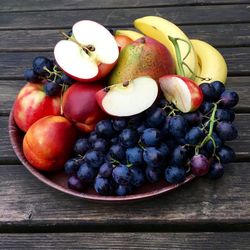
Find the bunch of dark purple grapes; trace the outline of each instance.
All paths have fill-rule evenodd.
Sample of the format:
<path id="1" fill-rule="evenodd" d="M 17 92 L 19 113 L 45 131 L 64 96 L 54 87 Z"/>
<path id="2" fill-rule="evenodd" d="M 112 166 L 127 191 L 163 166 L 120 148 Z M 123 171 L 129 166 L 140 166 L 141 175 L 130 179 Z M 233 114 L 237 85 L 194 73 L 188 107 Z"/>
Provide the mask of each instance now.
<path id="1" fill-rule="evenodd" d="M 24 74 L 24 79 L 32 83 L 43 83 L 44 85 L 44 90 L 47 96 L 54 96 L 58 95 L 68 86 L 74 83 L 74 80 L 72 79 L 67 75 L 63 73 L 59 67 L 54 61 L 47 58 L 47 57 L 42 56 L 38 56 L 33 59 L 33 60 L 31 69 L 25 69 Z"/>
<path id="2" fill-rule="evenodd" d="M 164 179 L 167 183 L 174 184 L 183 182 L 190 173 L 199 176 L 205 175 L 212 179 L 216 179 L 222 176 L 224 172 L 223 164 L 233 161 L 235 157 L 234 151 L 223 143 L 237 138 L 237 131 L 232 122 L 235 116 L 234 112 L 231 108 L 237 104 L 239 99 L 237 93 L 226 90 L 221 82 L 216 81 L 210 84 L 205 83 L 200 86 L 204 95 L 204 102 L 197 111 L 190 113 L 182 113 L 164 100 L 158 101 L 147 110 L 140 114 L 130 117 L 109 119 L 98 122 L 94 131 L 85 138 L 79 138 L 76 142 L 74 148 L 74 156 L 65 163 L 65 172 L 69 175 L 68 184 L 70 188 L 80 191 L 84 190 L 87 186 L 93 186 L 97 193 L 104 195 L 129 195 L 138 187 L 142 186 L 145 182 L 154 183 Z"/>

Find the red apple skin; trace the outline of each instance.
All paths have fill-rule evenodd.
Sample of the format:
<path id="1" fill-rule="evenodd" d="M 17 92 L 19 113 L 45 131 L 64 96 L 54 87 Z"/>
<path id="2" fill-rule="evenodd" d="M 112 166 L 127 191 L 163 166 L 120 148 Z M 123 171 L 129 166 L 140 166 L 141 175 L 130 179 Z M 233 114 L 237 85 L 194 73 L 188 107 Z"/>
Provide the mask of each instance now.
<path id="1" fill-rule="evenodd" d="M 23 142 L 23 151 L 26 158 L 31 165 L 40 170 L 45 171 L 52 171 L 57 170 L 62 168 L 70 156 L 74 144 L 77 137 L 77 130 L 75 126 L 69 121 L 65 117 L 59 116 L 47 116 L 36 121 L 28 130 L 24 137 Z"/>
<path id="2" fill-rule="evenodd" d="M 117 62 L 117 59 L 114 63 L 110 64 L 100 63 L 98 66 L 98 73 L 95 77 L 87 79 L 85 79 L 79 78 L 71 74 L 70 74 L 66 71 L 62 69 L 64 72 L 66 74 L 72 78 L 73 79 L 79 82 L 88 83 L 96 82 L 97 81 L 104 78 L 105 77 L 110 73 L 115 66 Z M 60 66 L 59 63 L 58 65 Z"/>
<path id="3" fill-rule="evenodd" d="M 96 123 L 106 117 L 106 115 L 99 106 L 97 102 L 95 97 L 96 93 L 103 88 L 103 85 L 99 83 L 75 83 L 67 89 L 67 90 L 64 94 L 62 104 L 63 113 L 65 117 L 74 122 L 75 122 L 77 127 L 82 131 L 88 133 L 94 130 Z"/>
<path id="4" fill-rule="evenodd" d="M 46 95 L 43 89 L 44 84 L 27 83 L 20 91 L 15 101 L 13 109 L 13 113 L 14 119 L 18 127 L 25 132 L 26 132 L 31 125 L 38 120 L 43 117 L 50 115 L 60 115 L 60 111 L 61 101 L 59 96 L 51 97 Z"/>
<path id="5" fill-rule="evenodd" d="M 186 84 L 191 94 L 192 105 L 190 112 L 197 110 L 199 108 L 203 101 L 203 94 L 200 87 L 192 80 L 186 77 L 181 76 L 177 75 L 167 75 L 159 78 L 159 82 L 161 82 L 164 78 L 168 78 L 175 77 L 182 79 Z"/>
<path id="6" fill-rule="evenodd" d="M 129 44 L 133 42 L 133 40 L 128 37 L 124 35 L 116 35 L 115 38 L 116 41 L 118 46 L 119 50 L 120 51 Z"/>

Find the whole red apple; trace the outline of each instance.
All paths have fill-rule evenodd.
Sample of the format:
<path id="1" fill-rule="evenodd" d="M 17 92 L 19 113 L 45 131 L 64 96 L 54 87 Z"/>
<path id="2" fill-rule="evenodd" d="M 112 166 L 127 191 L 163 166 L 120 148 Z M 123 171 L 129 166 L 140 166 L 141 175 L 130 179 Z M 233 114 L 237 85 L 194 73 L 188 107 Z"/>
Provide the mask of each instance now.
<path id="1" fill-rule="evenodd" d="M 84 132 L 88 133 L 94 130 L 96 123 L 101 120 L 106 116 L 99 106 L 96 100 L 95 96 L 97 92 L 103 88 L 102 84 L 98 83 L 75 83 L 67 89 L 63 96 L 62 107 L 64 116 L 70 120 L 76 123 L 77 127 Z"/>
<path id="2" fill-rule="evenodd" d="M 73 124 L 64 117 L 60 116 L 47 116 L 36 121 L 28 130 L 24 137 L 23 144 L 23 151 L 26 158 L 31 165 L 40 170 L 47 171 L 51 171 L 59 169 L 63 167 L 65 162 L 67 161 L 70 155 L 77 136 L 77 130 Z"/>
<path id="3" fill-rule="evenodd" d="M 18 127 L 25 132 L 26 132 L 31 125 L 38 120 L 43 117 L 50 115 L 60 115 L 60 111 L 61 101 L 59 96 L 55 96 L 51 97 L 46 95 L 44 91 L 44 85 L 42 84 L 27 83 L 20 91 L 15 101 L 13 109 L 13 113 L 14 119 Z"/>

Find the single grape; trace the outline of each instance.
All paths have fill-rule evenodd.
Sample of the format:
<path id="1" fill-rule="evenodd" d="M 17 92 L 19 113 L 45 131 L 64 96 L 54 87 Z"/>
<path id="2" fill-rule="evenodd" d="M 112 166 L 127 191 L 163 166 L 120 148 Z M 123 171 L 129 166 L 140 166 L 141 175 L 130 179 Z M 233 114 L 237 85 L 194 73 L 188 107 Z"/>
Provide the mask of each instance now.
<path id="1" fill-rule="evenodd" d="M 119 136 L 119 140 L 122 146 L 126 147 L 126 148 L 135 146 L 137 144 L 138 140 L 138 135 L 136 131 L 132 129 L 129 128 L 127 129 L 122 130 L 122 131 Z"/>
<path id="2" fill-rule="evenodd" d="M 234 150 L 230 147 L 225 145 L 223 146 L 217 151 L 217 155 L 220 159 L 220 162 L 223 163 L 229 163 L 235 160 L 236 156 Z"/>
<path id="3" fill-rule="evenodd" d="M 207 158 L 203 155 L 201 154 L 197 154 L 192 157 L 190 162 L 191 164 L 191 169 L 193 174 L 197 176 L 202 176 L 208 173 L 209 169 L 209 162 Z"/>
<path id="4" fill-rule="evenodd" d="M 104 161 L 104 157 L 102 153 L 98 151 L 94 150 L 90 150 L 86 152 L 84 160 L 92 167 L 95 168 L 99 168 L 102 164 Z"/>
<path id="5" fill-rule="evenodd" d="M 129 119 L 128 123 L 128 127 L 132 129 L 136 129 L 144 120 L 144 115 L 143 113 L 139 113 L 139 114 L 131 116 Z"/>
<path id="6" fill-rule="evenodd" d="M 50 74 L 45 70 L 47 69 L 51 71 L 53 70 L 53 65 L 52 61 L 47 58 L 43 56 L 38 56 L 33 59 L 33 69 L 36 74 L 40 76 L 47 76 Z"/>
<path id="7" fill-rule="evenodd" d="M 128 195 L 132 193 L 132 186 L 130 185 L 119 185 L 115 191 L 115 193 L 119 196 L 123 196 Z"/>
<path id="8" fill-rule="evenodd" d="M 219 106 L 225 108 L 231 108 L 235 106 L 236 106 L 239 101 L 239 97 L 237 93 L 233 91 L 226 90 L 221 94 L 220 99 Z"/>
<path id="9" fill-rule="evenodd" d="M 176 165 L 181 166 L 186 165 L 188 158 L 189 155 L 188 152 L 187 148 L 183 146 L 178 145 L 177 148 L 176 146 L 172 153 L 171 159 L 171 163 L 174 165 Z"/>
<path id="10" fill-rule="evenodd" d="M 98 138 L 98 136 L 96 132 L 94 131 L 93 131 L 89 134 L 88 141 L 91 146 Z"/>
<path id="11" fill-rule="evenodd" d="M 145 181 L 145 175 L 144 171 L 141 168 L 134 166 L 130 168 L 130 170 L 132 174 L 131 184 L 134 186 L 138 187 L 143 185 Z"/>
<path id="12" fill-rule="evenodd" d="M 211 179 L 217 179 L 223 176 L 224 172 L 224 168 L 223 165 L 217 162 L 213 162 L 210 166 L 208 174 L 208 177 Z"/>
<path id="13" fill-rule="evenodd" d="M 77 177 L 73 175 L 74 176 L 70 176 L 68 180 L 68 186 L 69 188 L 77 191 L 81 191 L 85 188 L 86 184 L 83 184 Z"/>
<path id="14" fill-rule="evenodd" d="M 112 174 L 113 169 L 113 165 L 111 163 L 107 162 L 104 163 L 100 166 L 99 173 L 100 176 L 106 178 L 110 177 Z"/>
<path id="15" fill-rule="evenodd" d="M 84 138 L 80 138 L 75 142 L 74 149 L 73 149 L 75 154 L 79 155 L 83 155 L 82 156 L 90 149 L 90 145 L 89 144 L 88 139 Z"/>
<path id="16" fill-rule="evenodd" d="M 185 137 L 185 140 L 187 144 L 195 145 L 199 143 L 205 136 L 205 134 L 203 130 L 201 128 L 197 127 L 192 127 L 194 128 L 190 128 L 192 129 L 188 131 Z"/>
<path id="17" fill-rule="evenodd" d="M 145 124 L 144 122 L 140 124 L 136 129 L 137 132 L 140 136 L 144 131 L 145 129 L 146 131 L 147 127 L 146 122 Z"/>
<path id="18" fill-rule="evenodd" d="M 161 126 L 163 123 L 165 119 L 166 115 L 165 111 L 161 108 L 159 108 L 157 107 L 147 114 L 147 116 L 146 121 L 149 127 L 157 128 L 161 127 Z"/>
<path id="19" fill-rule="evenodd" d="M 238 132 L 234 125 L 232 123 L 228 122 L 220 121 L 222 122 L 218 122 L 216 127 L 216 131 L 219 137 L 224 141 L 230 141 L 236 139 L 238 135 Z"/>
<path id="20" fill-rule="evenodd" d="M 64 165 L 64 169 L 66 174 L 70 176 L 73 175 L 75 175 L 79 168 L 79 164 L 76 158 L 71 158 L 73 159 L 70 159 L 67 161 L 66 162 Z"/>
<path id="21" fill-rule="evenodd" d="M 143 150 L 139 147 L 135 147 L 131 148 L 128 148 L 126 151 L 126 158 L 129 163 L 133 165 L 141 165 L 143 162 Z"/>
<path id="22" fill-rule="evenodd" d="M 93 141 L 92 147 L 94 150 L 99 151 L 105 153 L 108 149 L 108 143 L 105 139 L 101 138 L 98 138 L 94 143 Z"/>
<path id="23" fill-rule="evenodd" d="M 158 107 L 163 108 L 167 106 L 168 105 L 170 105 L 168 101 L 164 98 L 165 99 L 160 99 L 157 104 L 157 106 L 160 106 Z"/>
<path id="24" fill-rule="evenodd" d="M 111 146 L 109 152 L 110 157 L 111 157 L 116 160 L 119 161 L 123 161 L 125 158 L 125 152 L 124 148 L 120 145 L 119 144 L 115 144 Z"/>
<path id="25" fill-rule="evenodd" d="M 215 115 L 217 120 L 220 121 L 227 121 L 232 122 L 235 118 L 235 112 L 231 109 L 218 109 L 217 108 L 216 113 Z"/>
<path id="26" fill-rule="evenodd" d="M 221 94 L 225 91 L 225 86 L 222 82 L 218 81 L 213 81 L 215 82 L 210 83 L 213 87 L 215 91 L 215 100 L 218 100 L 219 99 Z"/>
<path id="27" fill-rule="evenodd" d="M 168 116 L 164 119 L 162 126 L 161 127 L 161 132 L 162 136 L 167 137 L 169 134 L 169 124 L 172 117 Z"/>
<path id="28" fill-rule="evenodd" d="M 114 144 L 118 144 L 119 142 L 119 137 L 116 136 L 110 139 L 110 143 L 111 145 Z"/>
<path id="29" fill-rule="evenodd" d="M 90 166 L 86 162 L 82 164 L 81 163 L 79 170 L 77 172 L 77 178 L 81 181 L 87 183 L 89 183 L 93 181 L 96 175 L 96 170 Z"/>
<path id="30" fill-rule="evenodd" d="M 140 139 L 143 144 L 143 145 L 148 146 L 156 146 L 160 144 L 161 142 L 161 133 L 158 129 L 154 128 L 147 128 L 142 134 L 140 138 Z"/>
<path id="31" fill-rule="evenodd" d="M 186 171 L 184 167 L 179 166 L 175 165 L 170 165 L 172 166 L 168 166 L 165 171 L 165 179 L 168 183 L 175 184 L 180 183 L 184 181 L 186 177 Z"/>
<path id="32" fill-rule="evenodd" d="M 164 157 L 161 151 L 154 147 L 146 147 L 143 153 L 143 158 L 145 162 L 148 166 L 156 167 L 160 167 L 164 161 Z"/>
<path id="33" fill-rule="evenodd" d="M 128 123 L 127 119 L 122 117 L 118 117 L 120 118 L 114 118 L 113 121 L 113 126 L 114 130 L 119 131 L 117 132 L 121 131 L 127 127 Z"/>
<path id="34" fill-rule="evenodd" d="M 162 175 L 162 170 L 160 168 L 156 168 L 148 166 L 147 166 L 145 170 L 145 174 L 147 179 L 150 183 L 154 183 L 158 182 L 161 179 Z"/>
<path id="35" fill-rule="evenodd" d="M 205 101 L 214 101 L 215 99 L 215 94 L 216 92 L 212 84 L 208 83 L 202 83 L 202 84 L 198 86 L 201 88 L 203 95 Z"/>
<path id="36" fill-rule="evenodd" d="M 211 139 L 205 143 L 203 147 L 206 152 L 210 155 L 215 151 L 215 149 L 218 149 L 222 146 L 222 142 L 221 140 L 215 132 L 213 132 L 211 136 L 213 138 Z M 215 144 L 215 148 L 214 147 L 214 145 L 212 139 L 214 140 Z"/>
<path id="37" fill-rule="evenodd" d="M 158 148 L 157 148 L 162 154 L 164 158 L 164 160 L 166 160 L 170 152 L 170 150 L 167 144 L 163 143 L 162 142 Z"/>
<path id="38" fill-rule="evenodd" d="M 113 188 L 109 180 L 109 179 L 98 176 L 98 177 L 95 178 L 94 184 L 94 188 L 96 192 L 102 195 L 111 195 L 113 192 Z"/>
<path id="39" fill-rule="evenodd" d="M 44 90 L 47 96 L 55 96 L 60 94 L 61 90 L 61 86 L 56 83 L 51 81 L 47 81 L 44 85 Z"/>
<path id="40" fill-rule="evenodd" d="M 130 184 L 130 183 L 132 179 L 132 174 L 130 170 L 126 165 L 120 164 L 118 166 L 113 169 L 112 176 L 116 183 L 122 185 L 126 185 Z"/>
<path id="41" fill-rule="evenodd" d="M 203 102 L 199 108 L 199 109 L 202 114 L 207 114 L 212 110 L 213 106 L 214 105 L 210 102 Z"/>
<path id="42" fill-rule="evenodd" d="M 180 115 L 176 115 L 170 119 L 169 124 L 169 133 L 173 136 L 177 138 L 183 137 L 185 135 L 187 128 L 187 123 L 185 119 Z"/>
<path id="43" fill-rule="evenodd" d="M 76 81 L 69 76 L 64 73 L 62 73 L 61 78 L 61 80 L 62 84 L 71 85 Z"/>
<path id="44" fill-rule="evenodd" d="M 196 112 L 192 112 L 183 114 L 183 116 L 188 123 L 188 125 L 192 126 L 199 125 L 201 123 L 202 119 L 202 114 L 198 111 L 194 111 Z"/>
<path id="45" fill-rule="evenodd" d="M 114 131 L 113 126 L 111 120 L 101 120 L 103 121 L 99 121 L 96 125 L 95 130 L 98 136 L 106 138 L 110 138 L 115 135 L 115 129 Z"/>
<path id="46" fill-rule="evenodd" d="M 34 69 L 25 69 L 24 72 L 24 79 L 29 82 L 36 83 L 40 83 L 41 81 L 41 80 L 37 74 L 32 70 Z"/>

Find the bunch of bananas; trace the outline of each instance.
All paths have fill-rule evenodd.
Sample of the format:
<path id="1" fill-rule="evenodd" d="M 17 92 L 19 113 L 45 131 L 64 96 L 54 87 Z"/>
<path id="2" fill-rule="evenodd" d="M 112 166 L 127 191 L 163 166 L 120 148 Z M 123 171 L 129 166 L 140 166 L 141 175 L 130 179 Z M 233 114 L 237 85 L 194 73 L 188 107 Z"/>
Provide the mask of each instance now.
<path id="1" fill-rule="evenodd" d="M 145 35 L 151 37 L 160 42 L 168 48 L 177 65 L 178 62 L 175 48 L 171 38 L 177 41 L 185 76 L 195 81 L 198 85 L 204 82 L 212 82 L 216 80 L 226 83 L 227 73 L 227 66 L 223 57 L 219 51 L 209 44 L 203 41 L 195 39 L 189 39 L 180 28 L 171 22 L 161 17 L 155 16 L 145 16 L 134 21 L 134 25 L 141 33 L 131 30 L 117 30 L 115 35 L 124 35 L 129 37 L 130 39 L 135 40 Z"/>

